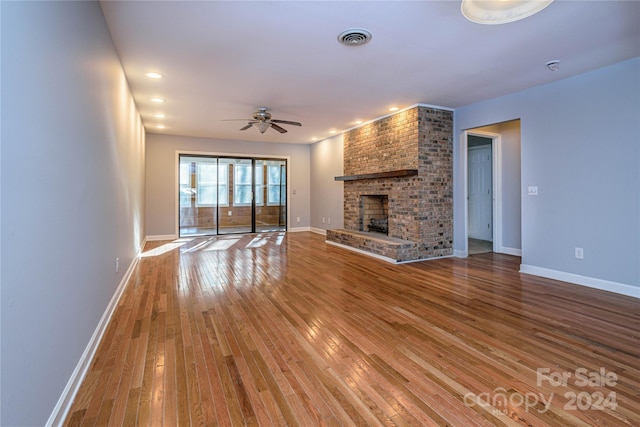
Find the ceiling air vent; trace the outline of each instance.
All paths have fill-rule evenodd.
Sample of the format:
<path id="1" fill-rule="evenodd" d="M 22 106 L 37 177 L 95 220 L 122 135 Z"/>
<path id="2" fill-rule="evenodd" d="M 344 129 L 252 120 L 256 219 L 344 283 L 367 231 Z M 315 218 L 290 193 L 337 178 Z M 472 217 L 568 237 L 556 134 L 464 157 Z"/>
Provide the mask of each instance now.
<path id="1" fill-rule="evenodd" d="M 338 41 L 342 44 L 346 46 L 358 46 L 363 45 L 367 43 L 371 40 L 372 36 L 370 32 L 363 29 L 353 28 L 344 31 L 338 35 Z"/>

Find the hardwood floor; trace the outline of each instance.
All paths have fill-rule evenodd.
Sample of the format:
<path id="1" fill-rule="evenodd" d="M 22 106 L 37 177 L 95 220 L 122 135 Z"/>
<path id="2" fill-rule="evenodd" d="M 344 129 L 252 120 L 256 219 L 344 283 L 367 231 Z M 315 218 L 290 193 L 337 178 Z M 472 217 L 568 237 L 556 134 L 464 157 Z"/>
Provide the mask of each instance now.
<path id="1" fill-rule="evenodd" d="M 640 425 L 640 303 L 637 299 L 518 273 L 520 258 L 492 253 L 402 265 L 392 265 L 324 243 L 324 236 L 308 233 L 270 234 L 186 239 L 176 242 L 151 242 L 136 268 L 65 423 L 70 426 L 135 425 L 153 426 L 324 425 L 414 425 L 463 426 L 500 425 L 555 426 Z"/>

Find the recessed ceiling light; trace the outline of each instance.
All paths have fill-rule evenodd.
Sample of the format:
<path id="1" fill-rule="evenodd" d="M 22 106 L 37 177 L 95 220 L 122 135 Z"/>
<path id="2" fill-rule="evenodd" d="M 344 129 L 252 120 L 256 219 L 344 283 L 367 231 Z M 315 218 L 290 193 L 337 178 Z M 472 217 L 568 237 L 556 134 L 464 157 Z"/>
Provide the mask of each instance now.
<path id="1" fill-rule="evenodd" d="M 162 119 L 166 118 L 166 115 L 161 113 L 158 113 L 153 115 L 154 118 L 158 118 Z"/>
<path id="2" fill-rule="evenodd" d="M 158 129 L 164 129 L 167 127 L 164 125 L 160 125 L 162 124 L 154 126 Z"/>
<path id="3" fill-rule="evenodd" d="M 363 121 L 361 120 L 357 120 L 353 122 L 355 125 L 359 125 L 363 123 Z"/>
<path id="4" fill-rule="evenodd" d="M 159 79 L 163 77 L 161 74 L 154 72 L 148 72 L 150 73 L 146 73 L 146 76 L 153 79 Z"/>
<path id="5" fill-rule="evenodd" d="M 397 107 L 393 106 L 395 107 L 391 107 L 387 110 L 391 112 L 392 112 L 400 110 L 399 109 L 399 107 Z"/>
<path id="6" fill-rule="evenodd" d="M 540 11 L 549 5 L 554 0 L 521 0 L 517 1 L 507 0 L 462 0 L 461 5 L 461 13 L 470 21 L 481 24 L 502 24 L 516 21 L 530 16 Z"/>
<path id="7" fill-rule="evenodd" d="M 334 134 L 338 131 L 336 129 L 332 129 L 329 131 L 331 134 Z"/>
<path id="8" fill-rule="evenodd" d="M 313 141 L 317 141 L 318 139 L 318 137 L 315 137 L 315 136 L 310 139 Z"/>
<path id="9" fill-rule="evenodd" d="M 155 103 L 164 103 L 165 101 L 165 99 L 158 97 L 155 97 L 151 98 L 151 101 Z"/>

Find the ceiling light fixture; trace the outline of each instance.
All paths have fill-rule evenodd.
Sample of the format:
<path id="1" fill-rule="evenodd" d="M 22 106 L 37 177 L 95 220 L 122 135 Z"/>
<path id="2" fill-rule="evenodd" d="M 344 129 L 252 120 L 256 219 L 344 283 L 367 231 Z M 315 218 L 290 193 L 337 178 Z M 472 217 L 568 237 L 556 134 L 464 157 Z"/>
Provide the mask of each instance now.
<path id="1" fill-rule="evenodd" d="M 550 4 L 553 0 L 462 0 L 461 7 L 462 14 L 470 21 L 481 24 L 502 24 L 516 21 L 530 16 L 542 10 Z"/>
<path id="2" fill-rule="evenodd" d="M 156 97 L 150 98 L 151 102 L 158 103 L 163 103 L 166 101 L 162 98 Z"/>
<path id="3" fill-rule="evenodd" d="M 161 74 L 154 72 L 148 72 L 150 73 L 146 73 L 146 76 L 153 79 L 159 79 L 163 77 Z"/>
<path id="4" fill-rule="evenodd" d="M 390 107 L 388 110 L 388 111 L 393 112 L 398 111 L 399 109 L 399 107 L 397 107 L 393 106 L 395 107 Z"/>
<path id="5" fill-rule="evenodd" d="M 259 131 L 262 135 L 263 134 L 268 130 L 271 125 L 269 122 L 263 121 L 261 121 L 257 123 L 256 122 L 255 126 Z"/>
<path id="6" fill-rule="evenodd" d="M 166 115 L 161 113 L 156 113 L 158 114 L 154 114 L 153 117 L 156 118 L 162 119 L 166 118 Z"/>
<path id="7" fill-rule="evenodd" d="M 160 125 L 162 124 L 154 126 L 158 129 L 164 129 L 167 127 L 164 125 Z"/>

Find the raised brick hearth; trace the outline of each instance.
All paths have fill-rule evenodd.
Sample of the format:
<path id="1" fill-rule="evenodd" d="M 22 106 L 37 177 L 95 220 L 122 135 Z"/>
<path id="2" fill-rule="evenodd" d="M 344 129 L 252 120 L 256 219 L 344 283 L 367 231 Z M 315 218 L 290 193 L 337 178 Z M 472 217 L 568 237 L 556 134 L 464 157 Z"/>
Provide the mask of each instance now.
<path id="1" fill-rule="evenodd" d="M 453 223 L 452 182 L 453 165 L 452 152 L 452 112 L 428 107 L 419 106 L 344 133 L 344 177 L 336 177 L 344 182 L 344 230 L 327 230 L 327 241 L 351 247 L 385 257 L 397 262 L 417 260 L 452 255 Z M 367 232 L 362 216 L 363 196 L 386 195 L 385 208 L 388 212 L 388 235 Z M 414 171 L 406 176 L 393 176 L 395 171 Z M 391 177 L 380 177 L 376 174 L 386 175 Z"/>

